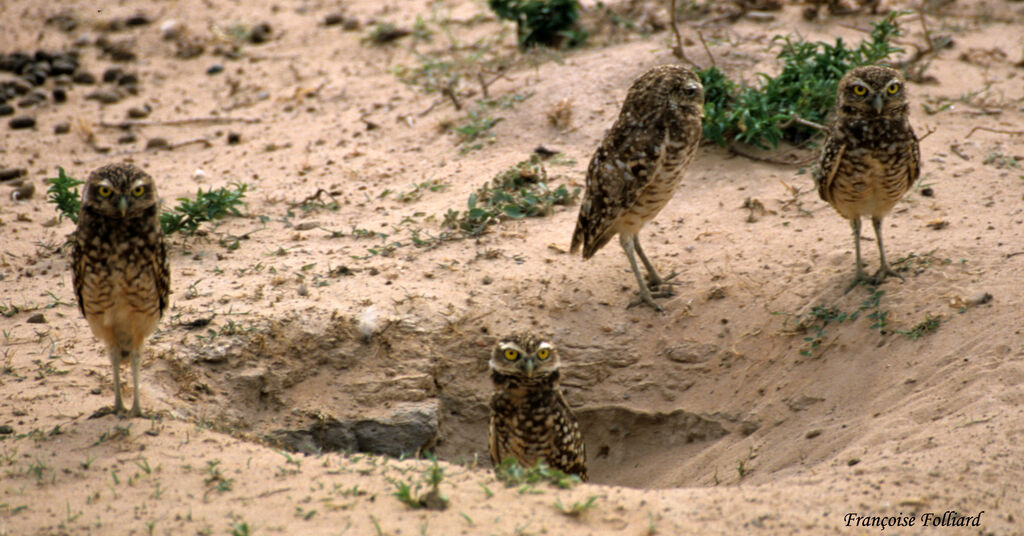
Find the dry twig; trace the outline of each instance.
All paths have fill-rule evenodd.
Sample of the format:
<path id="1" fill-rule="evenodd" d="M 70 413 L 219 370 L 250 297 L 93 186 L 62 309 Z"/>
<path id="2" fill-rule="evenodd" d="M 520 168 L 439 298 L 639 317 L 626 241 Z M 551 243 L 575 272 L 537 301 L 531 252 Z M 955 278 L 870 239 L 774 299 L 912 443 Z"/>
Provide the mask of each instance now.
<path id="1" fill-rule="evenodd" d="M 989 132 L 1005 134 L 1014 135 L 1024 135 L 1024 130 L 1012 130 L 998 129 L 982 126 L 974 126 L 964 138 L 969 138 L 973 133 L 979 130 Z"/>
<path id="2" fill-rule="evenodd" d="M 234 122 L 253 123 L 261 122 L 261 118 L 246 118 L 232 117 L 210 116 L 205 116 L 201 117 L 197 117 L 166 120 L 127 120 L 119 122 L 101 122 L 97 125 L 104 128 L 113 128 L 128 129 L 132 127 L 159 126 L 181 126 L 199 123 L 221 124 Z"/>

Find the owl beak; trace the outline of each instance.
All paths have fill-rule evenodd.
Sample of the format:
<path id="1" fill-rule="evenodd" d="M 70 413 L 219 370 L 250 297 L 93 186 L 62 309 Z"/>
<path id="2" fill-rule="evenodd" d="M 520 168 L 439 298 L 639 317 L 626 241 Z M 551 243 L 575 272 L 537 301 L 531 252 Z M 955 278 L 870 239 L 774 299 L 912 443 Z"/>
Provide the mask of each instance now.
<path id="1" fill-rule="evenodd" d="M 528 357 L 523 360 L 522 366 L 527 375 L 531 375 L 535 367 L 534 359 Z"/>
<path id="2" fill-rule="evenodd" d="M 883 97 L 881 93 L 877 93 L 874 97 L 872 101 L 872 105 L 878 114 L 882 113 L 884 106 Z"/>
<path id="3" fill-rule="evenodd" d="M 123 218 L 125 216 L 128 208 L 128 200 L 126 196 L 120 196 L 118 203 L 118 208 Z"/>

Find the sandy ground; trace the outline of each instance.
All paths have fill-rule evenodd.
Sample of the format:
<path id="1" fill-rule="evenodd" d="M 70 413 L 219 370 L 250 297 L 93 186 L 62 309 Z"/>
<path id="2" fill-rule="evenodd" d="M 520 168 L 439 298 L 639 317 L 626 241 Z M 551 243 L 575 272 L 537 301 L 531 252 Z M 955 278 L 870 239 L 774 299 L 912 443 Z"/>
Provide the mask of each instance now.
<path id="1" fill-rule="evenodd" d="M 81 66 L 98 77 L 115 62 L 90 42 L 130 40 L 137 59 L 115 65 L 138 76 L 138 92 L 106 105 L 85 96 L 103 85 L 72 87 L 65 104 L 48 101 L 15 112 L 36 117 L 35 128 L 15 131 L 0 123 L 0 168 L 25 168 L 35 196 L 13 200 L 14 187 L 0 186 L 1 424 L 11 428 L 0 440 L 0 534 L 874 534 L 881 529 L 847 526 L 846 514 L 915 516 L 915 527 L 886 529 L 884 534 L 1024 534 L 1024 341 L 1022 325 L 1024 136 L 973 129 L 1021 130 L 1024 112 L 1024 3 L 1000 1 L 930 3 L 929 29 L 954 41 L 930 60 L 924 83 L 911 83 L 912 122 L 922 137 L 923 178 L 885 222 L 886 248 L 906 279 L 843 293 L 854 269 L 850 227 L 819 199 L 800 166 L 758 162 L 710 145 L 702 148 L 674 199 L 643 236 L 657 266 L 682 273 L 664 314 L 627 306 L 634 289 L 626 260 L 614 243 L 586 263 L 567 254 L 577 206 L 557 207 L 552 216 L 502 222 L 482 237 L 417 246 L 412 239 L 438 236 L 447 210 L 465 210 L 468 194 L 542 145 L 565 154 L 545 164 L 551 185 L 582 186 L 587 162 L 635 76 L 652 66 L 673 61 L 665 7 L 653 2 L 611 3 L 635 28 L 614 27 L 588 2 L 588 22 L 604 21 L 583 49 L 518 55 L 512 25 L 497 22 L 482 1 L 334 2 L 62 2 L 63 7 L 23 0 L 0 4 L 1 52 L 69 49 L 80 38 Z M 154 419 L 87 418 L 112 399 L 110 364 L 74 304 L 65 238 L 74 227 L 45 202 L 45 182 L 61 166 L 80 179 L 104 163 L 129 160 L 154 175 L 167 206 L 196 191 L 244 181 L 249 187 L 244 215 L 206 226 L 200 236 L 170 238 L 173 301 L 143 359 L 141 396 Z M 495 336 L 521 328 L 547 333 L 562 349 L 567 397 L 583 421 L 593 482 L 569 490 L 508 488 L 494 479 L 486 453 L 487 354 Z M 443 461 L 446 511 L 412 510 L 392 496 L 397 481 L 419 482 L 430 462 L 337 452 L 311 455 L 283 452 L 273 433 L 362 418 L 387 419 L 406 411 L 435 412 L 441 423 L 431 447 Z M 876 15 L 801 17 L 802 5 L 786 4 L 780 12 L 729 19 L 684 9 L 686 36 L 700 23 L 716 63 L 731 75 L 754 83 L 754 72 L 778 69 L 767 46 L 777 33 L 857 42 Z M 460 105 L 397 78 L 432 54 L 466 57 L 475 51 L 508 65 L 507 73 L 488 86 L 488 97 L 513 103 L 484 112 L 500 120 L 474 150 L 444 127 L 462 122 L 483 95 L 474 77 L 458 86 Z M 147 104 L 152 122 L 216 116 L 234 121 L 135 126 L 135 141 L 118 143 L 125 131 L 104 126 Z M 269 23 L 270 39 L 230 57 L 232 26 Z M 981 518 L 980 528 L 921 527 L 923 514 L 950 511 Z M 797 323 L 818 305 L 859 317 L 801 331 Z M 365 42 L 375 21 L 420 30 L 384 46 Z M 142 11 L 154 22 L 110 33 L 103 26 Z M 80 23 L 69 34 L 43 21 L 66 8 Z M 177 41 L 161 40 L 160 25 L 175 18 L 186 25 Z M 939 329 L 916 339 L 904 334 L 931 316 L 939 319 Z M 573 517 L 556 509 L 593 498 L 595 506 Z M 925 41 L 919 24 L 907 18 L 907 45 Z M 710 61 L 695 38 L 685 52 L 701 66 Z M 865 233 L 864 250 L 870 271 L 878 264 L 874 241 Z M 183 60 L 174 54 L 188 43 L 204 45 L 200 56 Z M 571 121 L 554 127 L 547 116 L 559 108 L 571 110 Z M 797 162 L 809 153 L 784 147 L 771 156 Z M 179 145 L 170 150 L 144 150 L 155 136 Z M 335 12 L 358 27 L 323 24 Z M 760 201 L 763 213 L 742 208 L 747 199 Z M 324 203 L 301 203 L 322 188 Z"/>

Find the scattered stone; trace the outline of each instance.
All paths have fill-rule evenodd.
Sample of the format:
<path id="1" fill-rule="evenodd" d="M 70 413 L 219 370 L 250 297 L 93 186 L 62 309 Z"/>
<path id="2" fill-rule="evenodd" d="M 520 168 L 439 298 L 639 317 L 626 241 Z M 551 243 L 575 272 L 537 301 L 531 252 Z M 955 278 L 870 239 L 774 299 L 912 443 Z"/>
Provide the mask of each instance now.
<path id="1" fill-rule="evenodd" d="M 146 15 L 142 13 L 138 13 L 134 15 L 129 17 L 124 21 L 125 25 L 131 27 L 142 26 L 146 25 L 151 24 L 152 20 Z"/>
<path id="2" fill-rule="evenodd" d="M 117 81 L 119 77 L 123 74 L 123 69 L 112 67 L 105 70 L 102 76 L 102 81 L 105 83 L 112 83 Z"/>
<path id="3" fill-rule="evenodd" d="M 65 89 L 61 88 L 55 88 L 52 92 L 54 102 L 59 103 L 63 103 L 67 101 L 67 93 Z"/>
<path id="4" fill-rule="evenodd" d="M 18 103 L 18 107 L 25 108 L 35 106 L 42 102 L 46 101 L 46 96 L 38 92 L 35 92 L 22 99 Z"/>
<path id="5" fill-rule="evenodd" d="M 182 34 L 184 26 L 180 21 L 173 19 L 169 19 L 161 24 L 160 29 L 161 36 L 165 40 L 173 40 L 179 38 Z"/>
<path id="6" fill-rule="evenodd" d="M 704 362 L 709 360 L 716 355 L 720 350 L 718 346 L 713 344 L 704 344 L 696 342 L 685 341 L 670 347 L 662 352 L 669 360 L 680 363 L 689 364 L 694 364 Z"/>
<path id="7" fill-rule="evenodd" d="M 117 84 L 121 86 L 137 85 L 139 81 L 137 74 L 133 73 L 122 73 L 117 79 Z"/>
<path id="8" fill-rule="evenodd" d="M 493 284 L 493 280 L 494 279 L 489 276 L 484 276 L 480 282 L 484 285 L 490 285 L 492 282 Z"/>
<path id="9" fill-rule="evenodd" d="M 7 168 L 5 169 L 0 169 L 0 182 L 3 182 L 15 179 L 27 175 L 27 170 L 23 168 Z"/>
<path id="10" fill-rule="evenodd" d="M 984 304 L 988 303 L 993 299 L 993 295 L 987 292 L 981 292 L 971 296 L 971 297 L 967 299 L 967 304 L 970 306 L 975 306 Z"/>
<path id="11" fill-rule="evenodd" d="M 849 466 L 853 466 L 858 464 L 861 460 L 858 458 L 852 458 L 848 460 L 847 465 Z"/>
<path id="12" fill-rule="evenodd" d="M 346 18 L 342 24 L 342 29 L 346 31 L 354 31 L 360 29 L 360 24 L 358 20 L 354 18 Z"/>
<path id="13" fill-rule="evenodd" d="M 85 71 L 80 71 L 72 75 L 72 81 L 77 84 L 84 85 L 92 85 L 96 83 L 96 77 L 92 73 Z"/>
<path id="14" fill-rule="evenodd" d="M 127 116 L 132 119 L 140 119 L 148 117 L 152 110 L 148 103 L 140 107 L 132 107 L 127 110 Z"/>
<path id="15" fill-rule="evenodd" d="M 43 324 L 47 322 L 44 315 L 41 313 L 36 313 L 28 318 L 25 322 L 32 324 Z"/>
<path id="16" fill-rule="evenodd" d="M 930 187 L 925 187 L 920 192 L 922 196 L 927 197 L 933 197 L 934 193 L 933 189 Z"/>
<path id="17" fill-rule="evenodd" d="M 300 284 L 300 285 L 297 290 L 297 294 L 302 297 L 306 297 L 310 294 L 309 293 L 308 287 L 304 284 Z"/>
<path id="18" fill-rule="evenodd" d="M 945 228 L 949 226 L 949 222 L 945 220 L 934 220 L 926 224 L 926 228 L 927 227 L 934 230 L 940 230 Z"/>
<path id="19" fill-rule="evenodd" d="M 165 138 L 159 137 L 155 137 L 149 139 L 146 144 L 146 150 L 155 149 L 163 149 L 170 148 L 170 144 Z"/>
<path id="20" fill-rule="evenodd" d="M 822 431 L 823 430 L 818 429 L 814 429 L 809 431 L 805 434 L 805 438 L 810 439 L 812 439 L 821 435 Z"/>
<path id="21" fill-rule="evenodd" d="M 756 422 L 752 421 L 742 421 L 739 430 L 743 436 L 748 436 L 756 432 L 760 428 L 760 424 Z"/>
<path id="22" fill-rule="evenodd" d="M 324 20 L 324 26 L 330 26 L 340 24 L 345 21 L 344 15 L 340 13 L 331 13 L 326 16 Z"/>
<path id="23" fill-rule="evenodd" d="M 121 100 L 122 95 L 116 91 L 109 89 L 98 89 L 88 93 L 85 97 L 86 100 L 96 100 L 103 104 L 112 104 Z"/>
<path id="24" fill-rule="evenodd" d="M 135 45 L 131 39 L 116 41 L 111 41 L 104 36 L 97 40 L 96 44 L 104 54 L 110 57 L 113 61 L 124 62 L 136 61 L 137 57 L 133 49 Z"/>
<path id="25" fill-rule="evenodd" d="M 14 433 L 14 428 L 9 425 L 0 425 L 0 435 L 9 435 Z"/>
<path id="26" fill-rule="evenodd" d="M 806 410 L 811 406 L 826 400 L 823 398 L 814 397 L 805 395 L 801 395 L 799 398 L 793 399 L 785 399 L 784 401 L 791 411 L 796 412 Z"/>
<path id="27" fill-rule="evenodd" d="M 250 41 L 255 44 L 260 44 L 269 40 L 272 32 L 270 25 L 264 22 L 255 25 L 250 33 Z"/>
<path id="28" fill-rule="evenodd" d="M 219 64 L 214 64 L 209 67 L 206 71 L 206 75 L 215 75 L 220 73 L 224 71 L 223 65 Z"/>
<path id="29" fill-rule="evenodd" d="M 14 107 L 8 104 L 2 104 L 0 107 L 0 116 L 12 115 L 15 111 Z"/>
<path id="30" fill-rule="evenodd" d="M 227 136 L 227 144 L 232 145 L 240 143 L 240 134 L 236 132 L 229 132 Z"/>
<path id="31" fill-rule="evenodd" d="M 25 181 L 10 194 L 13 201 L 24 201 L 32 198 L 36 190 L 35 183 L 31 181 Z"/>
<path id="32" fill-rule="evenodd" d="M 61 32 L 69 33 L 78 27 L 79 21 L 73 12 L 69 10 L 65 10 L 55 15 L 49 17 L 45 20 L 45 24 L 56 26 Z"/>
<path id="33" fill-rule="evenodd" d="M 708 290 L 706 297 L 707 301 L 723 299 L 726 297 L 726 293 L 725 288 L 719 286 L 715 286 Z"/>
<path id="34" fill-rule="evenodd" d="M 70 123 L 65 121 L 66 122 L 61 122 L 56 124 L 54 128 L 54 133 L 58 135 L 65 134 L 70 131 Z"/>
<path id="35" fill-rule="evenodd" d="M 128 133 L 121 136 L 117 139 L 117 143 L 122 144 L 126 144 L 133 143 L 137 140 L 137 136 L 132 133 Z"/>
<path id="36" fill-rule="evenodd" d="M 95 387 L 89 390 L 90 394 L 96 395 L 100 395 L 102 391 L 100 387 Z"/>
<path id="37" fill-rule="evenodd" d="M 28 116 L 21 116 L 13 118 L 9 121 L 9 125 L 11 129 L 21 129 L 32 128 L 36 126 L 36 121 L 34 117 Z"/>

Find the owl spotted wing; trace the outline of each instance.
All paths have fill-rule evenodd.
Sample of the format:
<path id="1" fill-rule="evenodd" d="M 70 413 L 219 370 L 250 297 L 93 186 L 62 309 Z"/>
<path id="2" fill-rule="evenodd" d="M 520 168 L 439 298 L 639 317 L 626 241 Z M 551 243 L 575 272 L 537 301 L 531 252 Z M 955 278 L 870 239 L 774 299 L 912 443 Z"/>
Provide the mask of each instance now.
<path id="1" fill-rule="evenodd" d="M 846 143 L 842 140 L 833 132 L 827 139 L 822 149 L 820 160 L 814 170 L 813 176 L 817 187 L 820 198 L 826 202 L 833 203 L 832 194 L 832 185 L 835 178 L 846 149 Z"/>
<path id="2" fill-rule="evenodd" d="M 86 313 L 82 295 L 84 283 L 85 265 L 85 258 L 78 230 L 76 231 L 74 241 L 72 247 L 72 276 L 74 289 L 79 309 L 84 316 Z"/>
<path id="3" fill-rule="evenodd" d="M 554 423 L 554 450 L 546 456 L 549 465 L 568 474 L 577 474 L 583 482 L 588 480 L 588 475 L 585 463 L 585 448 L 578 421 L 565 400 L 563 394 L 559 391 L 555 400 L 556 412 Z"/>
<path id="4" fill-rule="evenodd" d="M 587 172 L 585 198 L 581 206 L 570 249 L 573 253 L 583 246 L 583 258 L 589 258 L 601 248 L 614 236 L 616 220 L 632 206 L 651 179 L 662 158 L 666 145 L 667 126 L 653 117 L 637 120 L 620 119 L 606 136 L 590 161 Z"/>
<path id="5" fill-rule="evenodd" d="M 159 313 L 161 317 L 167 306 L 170 290 L 171 276 L 166 251 L 166 246 L 160 228 L 159 220 L 157 221 L 156 231 L 157 237 L 150 262 L 153 272 L 153 276 L 159 301 Z"/>

